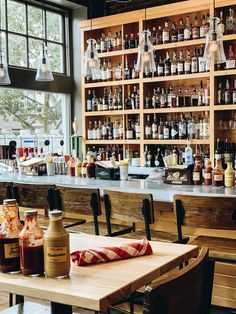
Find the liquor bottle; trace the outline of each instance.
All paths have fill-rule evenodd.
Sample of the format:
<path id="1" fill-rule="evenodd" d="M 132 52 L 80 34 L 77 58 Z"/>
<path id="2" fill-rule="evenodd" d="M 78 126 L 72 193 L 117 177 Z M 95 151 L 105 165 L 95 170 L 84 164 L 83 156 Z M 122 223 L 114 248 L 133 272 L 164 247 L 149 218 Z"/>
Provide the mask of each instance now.
<path id="1" fill-rule="evenodd" d="M 195 16 L 194 27 L 193 25 L 192 32 L 192 39 L 199 39 L 200 37 L 200 35 L 198 23 L 198 18 L 199 17 Z"/>
<path id="2" fill-rule="evenodd" d="M 177 75 L 177 64 L 176 51 L 173 51 L 173 58 L 171 64 L 171 75 Z"/>
<path id="3" fill-rule="evenodd" d="M 161 153 L 161 149 L 162 148 L 158 147 L 156 156 L 155 157 L 155 162 L 154 162 L 156 167 L 164 167 L 164 163 L 162 154 Z"/>
<path id="4" fill-rule="evenodd" d="M 164 138 L 164 125 L 162 120 L 160 117 L 160 122 L 158 128 L 158 138 L 159 140 L 163 140 Z"/>
<path id="5" fill-rule="evenodd" d="M 225 25 L 223 21 L 223 11 L 220 11 L 220 18 L 219 16 L 220 20 L 220 23 L 219 21 L 218 28 L 219 30 L 224 36 L 225 32 Z"/>
<path id="6" fill-rule="evenodd" d="M 235 172 L 232 166 L 232 162 L 227 162 L 227 167 L 224 174 L 224 183 L 225 187 L 234 187 L 235 185 Z"/>
<path id="7" fill-rule="evenodd" d="M 178 63 L 177 66 L 178 75 L 180 75 L 184 74 L 184 63 L 183 50 L 180 50 Z"/>
<path id="8" fill-rule="evenodd" d="M 230 45 L 228 51 L 228 55 L 226 61 L 226 69 L 232 69 L 236 67 L 236 59 L 235 59 L 233 50 L 232 45 Z"/>
<path id="9" fill-rule="evenodd" d="M 117 109 L 119 110 L 122 110 L 123 109 L 122 98 L 122 90 L 120 86 L 117 94 L 117 107 L 118 105 Z"/>
<path id="10" fill-rule="evenodd" d="M 88 90 L 88 92 L 86 104 L 86 111 L 88 112 L 92 111 L 92 97 L 93 99 L 92 95 L 91 90 Z"/>
<path id="11" fill-rule="evenodd" d="M 112 44 L 113 48 L 113 51 L 116 51 L 117 49 L 117 41 L 118 33 L 116 32 L 114 37 L 113 40 Z"/>
<path id="12" fill-rule="evenodd" d="M 222 87 L 222 83 L 223 82 L 219 83 L 219 86 L 217 92 L 217 100 L 219 101 L 217 101 L 219 105 L 225 104 L 224 93 L 224 91 Z"/>
<path id="13" fill-rule="evenodd" d="M 195 137 L 195 125 L 194 118 L 192 113 L 190 113 L 190 115 L 187 126 L 188 130 L 188 133 L 187 131 L 189 138 L 190 139 L 194 139 Z"/>
<path id="14" fill-rule="evenodd" d="M 157 45 L 157 32 L 156 27 L 153 27 L 151 34 L 151 39 L 152 45 Z"/>
<path id="15" fill-rule="evenodd" d="M 128 90 L 128 95 L 126 99 L 125 100 L 125 109 L 128 110 L 132 109 L 131 97 L 130 90 Z"/>
<path id="16" fill-rule="evenodd" d="M 113 97 L 112 86 L 109 90 L 108 99 L 108 110 L 113 110 Z"/>
<path id="17" fill-rule="evenodd" d="M 102 101 L 103 106 L 102 104 L 102 109 L 103 111 L 107 111 L 109 109 L 108 106 L 108 101 L 107 90 L 108 89 L 104 88 L 104 93 Z"/>
<path id="18" fill-rule="evenodd" d="M 159 76 L 163 76 L 164 74 L 164 64 L 162 60 L 162 56 L 160 54 L 159 58 L 159 62 L 157 68 L 157 75 Z"/>
<path id="19" fill-rule="evenodd" d="M 104 122 L 102 126 L 102 139 L 105 140 L 108 138 L 106 121 L 106 118 L 104 118 Z"/>
<path id="20" fill-rule="evenodd" d="M 178 106 L 176 107 L 184 107 L 185 102 L 184 99 L 184 95 L 182 94 L 182 90 L 183 89 L 179 88 L 178 95 Z"/>
<path id="21" fill-rule="evenodd" d="M 152 101 L 151 94 L 149 91 L 148 94 L 145 98 L 145 109 L 150 109 L 152 106 Z"/>
<path id="22" fill-rule="evenodd" d="M 120 30 L 117 35 L 116 42 L 116 48 L 117 50 L 121 50 L 122 48 L 122 34 Z"/>
<path id="23" fill-rule="evenodd" d="M 198 93 L 198 106 L 203 106 L 205 102 L 204 97 L 203 81 L 201 79 L 200 81 L 200 85 Z"/>
<path id="24" fill-rule="evenodd" d="M 108 140 L 112 140 L 113 138 L 113 123 L 109 121 L 111 120 L 108 118 L 108 123 L 107 127 L 108 133 Z"/>
<path id="25" fill-rule="evenodd" d="M 210 135 L 209 130 L 210 130 L 209 128 L 209 124 L 208 113 L 206 112 L 204 117 L 203 120 L 203 139 L 208 139 Z"/>
<path id="26" fill-rule="evenodd" d="M 131 33 L 130 38 L 130 46 L 129 44 L 130 48 L 131 49 L 136 48 L 135 37 L 134 38 L 134 33 Z"/>
<path id="27" fill-rule="evenodd" d="M 113 77 L 112 70 L 111 59 L 108 59 L 107 68 L 107 81 L 112 81 L 112 75 Z"/>
<path id="28" fill-rule="evenodd" d="M 89 125 L 87 131 L 87 138 L 88 140 L 92 140 L 93 138 L 93 134 L 92 121 L 89 121 Z"/>
<path id="29" fill-rule="evenodd" d="M 174 119 L 171 123 L 171 139 L 178 139 L 179 137 L 179 128 L 178 123 L 175 118 L 174 116 Z"/>
<path id="30" fill-rule="evenodd" d="M 157 139 L 158 137 L 158 128 L 157 117 L 155 113 L 154 115 L 154 119 L 152 125 L 152 139 Z"/>
<path id="31" fill-rule="evenodd" d="M 205 34 L 207 34 L 209 30 L 210 26 L 210 16 L 208 12 L 206 16 L 205 30 Z"/>
<path id="32" fill-rule="evenodd" d="M 235 21 L 234 10 L 231 8 L 229 8 L 229 14 L 230 15 L 226 16 L 226 34 L 233 34 L 235 30 Z"/>
<path id="33" fill-rule="evenodd" d="M 165 76 L 169 76 L 171 73 L 171 64 L 169 56 L 169 52 L 167 50 L 166 55 L 166 57 L 164 63 L 164 74 Z"/>
<path id="34" fill-rule="evenodd" d="M 145 138 L 147 139 L 151 139 L 152 137 L 152 131 L 150 119 L 150 115 L 147 115 L 147 119 L 145 127 Z"/>
<path id="35" fill-rule="evenodd" d="M 97 111 L 98 99 L 96 96 L 96 93 L 94 89 L 93 93 L 92 104 L 92 109 L 93 113 L 95 111 Z"/>
<path id="36" fill-rule="evenodd" d="M 128 125 L 126 129 L 126 139 L 133 139 L 133 132 L 131 119 L 129 117 L 128 121 Z"/>
<path id="37" fill-rule="evenodd" d="M 183 24 L 183 19 L 181 17 L 179 24 L 178 35 L 178 39 L 179 43 L 180 41 L 184 41 L 184 32 L 185 28 Z"/>
<path id="38" fill-rule="evenodd" d="M 207 84 L 204 90 L 204 104 L 207 106 L 211 105 L 210 104 L 210 82 L 208 78 L 207 83 Z"/>
<path id="39" fill-rule="evenodd" d="M 123 140 L 123 119 L 120 120 L 119 129 L 119 139 L 122 140 Z"/>
<path id="40" fill-rule="evenodd" d="M 192 58 L 191 67 L 191 72 L 194 73 L 198 73 L 198 61 L 197 54 L 197 50 L 196 47 L 194 50 L 194 54 Z"/>
<path id="41" fill-rule="evenodd" d="M 205 31 L 205 23 L 206 25 L 205 15 L 202 15 L 202 23 L 199 30 L 199 34 L 200 38 L 204 38 L 206 34 Z"/>
<path id="42" fill-rule="evenodd" d="M 113 50 L 113 45 L 112 47 L 113 42 L 112 37 L 111 30 L 109 30 L 107 36 L 106 40 L 107 42 L 107 52 L 109 52 Z"/>
<path id="43" fill-rule="evenodd" d="M 204 185 L 207 186 L 212 185 L 212 170 L 213 170 L 211 166 L 211 162 L 209 161 L 206 166 L 204 170 Z"/>
<path id="44" fill-rule="evenodd" d="M 102 122 L 100 121 L 98 122 L 97 135 L 97 140 L 102 140 L 103 136 L 102 133 Z"/>
<path id="45" fill-rule="evenodd" d="M 96 42 L 96 49 L 99 54 L 101 51 L 101 43 L 99 37 Z"/>
<path id="46" fill-rule="evenodd" d="M 98 101 L 97 111 L 102 111 L 103 109 L 103 102 L 102 98 L 99 98 Z"/>
<path id="47" fill-rule="evenodd" d="M 216 143 L 216 147 L 214 155 L 215 163 L 219 160 L 222 160 L 222 149 L 220 143 L 220 139 L 218 138 Z"/>
<path id="48" fill-rule="evenodd" d="M 224 93 L 224 103 L 227 104 L 231 104 L 231 95 L 229 81 L 227 78 L 226 83 L 226 87 Z"/>
<path id="49" fill-rule="evenodd" d="M 174 166 L 179 164 L 179 152 L 177 147 L 175 145 L 174 147 L 171 155 L 172 157 L 172 162 L 173 166 Z"/>
<path id="50" fill-rule="evenodd" d="M 140 139 L 141 135 L 141 131 L 140 120 L 140 116 L 138 115 L 136 119 L 135 126 L 135 139 Z"/>
<path id="51" fill-rule="evenodd" d="M 162 43 L 165 44 L 170 42 L 170 34 L 168 22 L 166 19 L 162 34 Z"/>
<path id="52" fill-rule="evenodd" d="M 236 104 L 236 80 L 234 80 L 234 88 L 232 92 L 232 103 L 235 104 Z"/>
<path id="53" fill-rule="evenodd" d="M 185 119 L 183 114 L 181 112 L 181 117 L 179 123 L 179 139 L 186 139 L 187 137 L 187 123 L 186 119 Z"/>
<path id="54" fill-rule="evenodd" d="M 119 89 L 115 88 L 115 91 L 113 95 L 112 101 L 113 105 L 112 103 L 113 110 L 118 110 L 118 90 Z"/>
<path id="55" fill-rule="evenodd" d="M 129 49 L 130 47 L 130 40 L 128 34 L 125 35 L 124 44 L 124 49 Z"/>
<path id="56" fill-rule="evenodd" d="M 126 65 L 124 69 L 124 80 L 128 80 L 132 78 L 132 70 L 130 66 L 129 65 L 127 58 L 127 55 L 126 57 L 126 61 L 125 63 Z"/>
<path id="57" fill-rule="evenodd" d="M 131 107 L 133 110 L 138 109 L 139 109 L 139 95 L 137 89 L 137 88 L 135 85 L 133 88 L 133 91 L 131 95 Z"/>
<path id="58" fill-rule="evenodd" d="M 117 120 L 115 120 L 113 130 L 113 139 L 115 140 L 119 139 L 119 125 Z"/>
<path id="59" fill-rule="evenodd" d="M 189 20 L 189 16 L 186 17 L 186 22 L 184 30 L 184 40 L 190 40 L 191 38 L 192 32 Z"/>
<path id="60" fill-rule="evenodd" d="M 197 106 L 198 104 L 198 92 L 197 94 L 196 89 L 194 86 L 193 91 L 191 97 L 191 106 Z"/>
<path id="61" fill-rule="evenodd" d="M 191 105 L 191 96 L 188 89 L 185 90 L 184 99 L 184 107 L 190 107 Z"/>
<path id="62" fill-rule="evenodd" d="M 119 63 L 115 71 L 115 79 L 118 80 L 122 80 L 122 68 L 121 63 Z"/>
<path id="63" fill-rule="evenodd" d="M 93 140 L 97 140 L 97 127 L 98 129 L 97 121 L 94 121 L 94 127 L 92 131 L 93 133 Z"/>
<path id="64" fill-rule="evenodd" d="M 172 30 L 171 28 L 170 35 L 171 40 L 172 44 L 174 42 L 178 42 L 178 31 L 176 29 L 176 25 L 174 22 L 172 25 Z"/>
<path id="65" fill-rule="evenodd" d="M 185 148 L 185 164 L 186 166 L 194 164 L 193 163 L 193 152 L 191 147 L 190 144 L 189 140 L 188 139 L 187 144 Z"/>
<path id="66" fill-rule="evenodd" d="M 166 108 L 167 106 L 167 96 L 164 88 L 162 88 L 160 98 L 160 108 Z"/>
<path id="67" fill-rule="evenodd" d="M 103 63 L 101 70 L 102 81 L 107 81 L 107 68 L 106 61 L 104 58 Z"/>
<path id="68" fill-rule="evenodd" d="M 205 61 L 203 55 L 204 57 L 204 48 L 202 44 L 201 47 L 201 48 L 198 55 L 198 68 L 200 73 L 205 72 L 206 72 L 206 66 Z"/>
<path id="69" fill-rule="evenodd" d="M 105 34 L 106 33 L 102 32 L 102 35 L 100 39 L 101 51 L 102 52 L 106 52 L 107 50 L 106 39 Z"/>
<path id="70" fill-rule="evenodd" d="M 139 73 L 140 72 L 136 71 L 136 66 L 137 62 L 138 61 L 134 60 L 134 66 L 133 66 L 131 78 L 134 79 L 138 79 L 139 77 Z"/>
<path id="71" fill-rule="evenodd" d="M 170 139 L 170 128 L 168 122 L 169 121 L 165 121 L 163 128 L 163 139 Z"/>
<path id="72" fill-rule="evenodd" d="M 191 74 L 191 58 L 190 51 L 188 48 L 187 53 L 187 54 L 184 64 L 184 68 L 185 74 Z"/>

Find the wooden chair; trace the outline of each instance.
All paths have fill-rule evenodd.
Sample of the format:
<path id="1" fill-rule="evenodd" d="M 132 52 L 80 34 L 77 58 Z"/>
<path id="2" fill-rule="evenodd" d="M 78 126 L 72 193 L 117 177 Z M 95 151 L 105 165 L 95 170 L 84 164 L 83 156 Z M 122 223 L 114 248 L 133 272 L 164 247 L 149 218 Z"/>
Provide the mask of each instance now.
<path id="1" fill-rule="evenodd" d="M 191 260 L 187 266 L 173 273 L 161 276 L 145 288 L 142 309 L 137 312 L 145 314 L 174 314 L 178 313 L 185 314 L 210 314 L 214 269 L 214 261 L 208 258 L 208 248 L 202 248 L 197 258 Z M 121 313 L 133 313 L 133 311 L 128 311 L 124 309 L 127 308 L 126 304 L 119 304 L 119 307 L 116 305 L 109 307 Z"/>
<path id="2" fill-rule="evenodd" d="M 207 229 L 236 230 L 236 197 L 211 197 L 183 195 L 174 195 L 174 207 L 176 212 L 178 233 L 179 241 L 181 241 L 183 236 L 182 230 L 182 226 Z M 201 246 L 203 245 L 209 248 L 209 256 L 218 261 L 230 263 L 236 263 L 236 239 L 203 235 L 199 235 L 195 239 L 189 243 Z"/>
<path id="3" fill-rule="evenodd" d="M 39 185 L 18 183 L 14 183 L 12 188 L 13 192 L 13 198 L 15 198 L 20 206 L 24 208 L 29 208 L 42 209 L 42 212 L 39 211 L 38 220 L 41 227 L 45 229 L 49 225 L 48 211 L 52 210 L 56 208 L 56 197 L 54 185 Z M 73 225 L 87 222 L 83 219 L 84 220 L 67 219 L 66 217 L 63 221 L 64 227 L 67 228 Z"/>
<path id="4" fill-rule="evenodd" d="M 118 236 L 123 235 L 123 237 L 136 238 L 142 238 L 146 236 L 148 240 L 155 240 L 171 242 L 178 242 L 178 238 L 177 234 L 155 231 L 150 229 L 150 225 L 154 223 L 153 198 L 151 194 L 143 193 L 129 193 L 116 191 L 108 189 L 104 189 L 104 203 L 106 215 L 108 236 Z M 126 228 L 118 232 L 113 232 L 112 228 L 111 219 L 114 219 L 122 221 L 127 221 L 132 223 L 132 227 Z M 136 230 L 135 225 L 137 223 L 144 224 L 145 230 L 142 229 Z M 186 243 L 188 239 L 182 239 L 182 241 Z"/>

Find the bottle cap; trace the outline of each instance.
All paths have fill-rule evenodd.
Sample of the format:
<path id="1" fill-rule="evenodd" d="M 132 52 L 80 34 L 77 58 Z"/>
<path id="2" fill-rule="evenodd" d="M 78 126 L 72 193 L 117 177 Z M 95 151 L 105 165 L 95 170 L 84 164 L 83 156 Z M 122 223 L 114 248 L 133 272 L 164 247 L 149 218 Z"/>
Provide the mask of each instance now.
<path id="1" fill-rule="evenodd" d="M 38 210 L 37 209 L 33 209 L 31 210 L 27 210 L 24 212 L 24 216 L 28 217 L 31 216 L 36 216 L 38 212 Z"/>
<path id="2" fill-rule="evenodd" d="M 17 203 L 16 199 L 6 199 L 3 201 L 3 205 L 6 205 L 17 204 Z"/>
<path id="3" fill-rule="evenodd" d="M 53 217 L 51 218 L 56 217 L 54 218 L 58 217 L 61 217 L 62 215 L 62 211 L 55 209 L 49 212 L 49 217 Z"/>

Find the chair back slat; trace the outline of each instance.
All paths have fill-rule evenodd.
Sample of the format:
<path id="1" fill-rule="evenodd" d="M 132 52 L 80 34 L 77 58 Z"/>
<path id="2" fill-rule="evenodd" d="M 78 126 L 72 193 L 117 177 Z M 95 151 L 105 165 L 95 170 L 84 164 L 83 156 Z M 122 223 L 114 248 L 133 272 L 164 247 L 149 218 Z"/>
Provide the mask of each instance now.
<path id="1" fill-rule="evenodd" d="M 8 198 L 7 188 L 8 184 L 4 182 L 0 182 L 0 205 L 4 204 L 3 203 L 3 200 L 7 198 Z"/>
<path id="2" fill-rule="evenodd" d="M 72 214 L 89 215 L 93 215 L 93 211 L 96 210 L 95 215 L 97 216 L 101 215 L 100 194 L 99 189 L 93 188 L 73 188 L 62 186 L 56 186 L 58 193 L 59 202 L 57 207 L 64 212 L 64 216 L 68 213 Z"/>
<path id="3" fill-rule="evenodd" d="M 110 218 L 115 219 L 122 221 L 139 222 L 144 222 L 144 214 L 143 209 L 145 205 L 149 205 L 149 223 L 154 223 L 153 199 L 151 194 L 141 193 L 138 194 L 134 193 L 130 193 L 122 192 L 106 189 L 105 189 L 103 194 L 108 196 L 110 216 Z"/>
<path id="4" fill-rule="evenodd" d="M 213 282 L 214 270 L 214 262 L 208 259 L 208 250 L 203 247 L 198 257 L 187 266 L 163 279 L 159 278 L 155 283 L 146 287 L 144 297 L 143 314 L 176 314 L 177 312 L 183 314 L 210 314 L 210 308 Z"/>
<path id="5" fill-rule="evenodd" d="M 179 215 L 181 224 L 188 227 L 203 228 L 213 229 L 232 230 L 236 230 L 236 197 L 215 197 L 201 196 L 179 195 L 174 195 L 174 207 L 178 217 Z"/>

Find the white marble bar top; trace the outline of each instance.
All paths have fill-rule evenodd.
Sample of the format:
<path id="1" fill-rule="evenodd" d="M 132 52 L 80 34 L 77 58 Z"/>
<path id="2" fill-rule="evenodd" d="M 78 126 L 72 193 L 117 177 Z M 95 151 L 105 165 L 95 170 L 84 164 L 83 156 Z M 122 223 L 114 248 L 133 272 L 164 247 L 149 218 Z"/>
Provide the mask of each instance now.
<path id="1" fill-rule="evenodd" d="M 0 177 L 0 182 L 7 182 L 26 183 L 39 185 L 48 184 L 53 184 L 67 186 L 76 188 L 77 187 L 85 187 L 83 188 L 95 187 L 100 189 L 101 195 L 103 195 L 103 190 L 107 188 L 114 189 L 118 191 L 130 192 L 137 193 L 150 193 L 153 195 L 153 199 L 156 201 L 173 202 L 173 194 L 182 194 L 208 196 L 227 196 L 236 197 L 236 188 L 229 188 L 208 186 L 180 185 L 171 185 L 162 183 L 136 179 L 127 181 L 119 181 L 78 178 L 60 175 L 52 176 L 27 176 L 16 174 L 5 174 Z"/>

